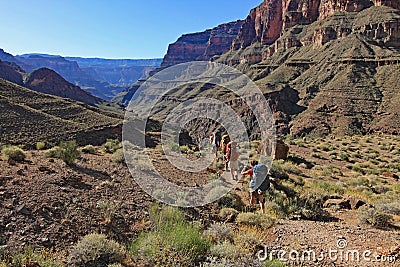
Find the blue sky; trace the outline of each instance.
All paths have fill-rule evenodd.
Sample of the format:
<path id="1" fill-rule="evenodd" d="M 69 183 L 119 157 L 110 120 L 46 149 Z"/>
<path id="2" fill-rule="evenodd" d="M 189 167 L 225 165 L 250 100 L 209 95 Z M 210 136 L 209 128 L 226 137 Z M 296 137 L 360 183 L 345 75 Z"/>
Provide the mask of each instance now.
<path id="1" fill-rule="evenodd" d="M 169 43 L 174 42 L 181 34 L 202 31 L 222 23 L 246 18 L 251 8 L 256 7 L 263 0 L 205 0 L 199 1 L 185 0 L 25 0 L 0 0 L 1 11 L 0 20 L 0 47 L 11 54 L 36 53 L 44 53 L 71 56 L 113 58 L 148 58 L 163 57 L 166 52 Z"/>

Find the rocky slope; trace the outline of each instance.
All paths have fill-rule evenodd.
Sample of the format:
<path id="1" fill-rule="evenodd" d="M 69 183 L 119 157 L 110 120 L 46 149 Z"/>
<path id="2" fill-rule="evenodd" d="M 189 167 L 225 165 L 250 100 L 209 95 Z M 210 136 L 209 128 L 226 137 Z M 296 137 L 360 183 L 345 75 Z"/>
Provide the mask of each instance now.
<path id="1" fill-rule="evenodd" d="M 237 20 L 239 21 L 219 25 L 213 29 L 209 29 L 203 32 L 183 35 L 174 43 L 169 45 L 168 51 L 163 60 L 161 67 L 164 68 L 177 64 L 191 61 L 202 60 L 209 61 L 214 55 L 220 55 L 226 52 L 230 49 L 233 40 L 237 35 L 244 21 Z"/>
<path id="2" fill-rule="evenodd" d="M 0 133 L 1 143 L 6 144 L 24 144 L 25 148 L 35 147 L 37 141 L 45 142 L 48 144 L 57 144 L 63 140 L 75 139 L 81 144 L 93 143 L 102 144 L 108 138 L 115 138 L 120 136 L 122 119 L 119 115 L 101 110 L 81 103 L 66 99 L 37 92 L 4 80 L 0 78 Z"/>
<path id="3" fill-rule="evenodd" d="M 25 83 L 26 87 L 31 89 L 42 93 L 49 94 L 82 102 L 90 105 L 94 105 L 98 104 L 102 102 L 102 100 L 81 89 L 81 88 L 70 83 L 53 70 L 46 68 L 41 68 L 32 72 Z"/>
<path id="4" fill-rule="evenodd" d="M 14 63 L 4 62 L 0 60 L 0 78 L 10 81 L 17 84 L 22 85 L 23 83 L 23 75 L 24 71 L 17 65 Z"/>

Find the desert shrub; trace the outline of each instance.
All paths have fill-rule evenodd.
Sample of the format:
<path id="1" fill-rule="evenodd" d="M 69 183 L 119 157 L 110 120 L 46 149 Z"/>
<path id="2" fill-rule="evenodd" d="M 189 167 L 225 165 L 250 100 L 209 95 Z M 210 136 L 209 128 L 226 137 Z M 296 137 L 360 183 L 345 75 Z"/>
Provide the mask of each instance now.
<path id="1" fill-rule="evenodd" d="M 68 256 L 68 260 L 69 264 L 73 266 L 92 267 L 99 267 L 103 266 L 105 267 L 109 264 L 117 263 L 121 263 L 125 256 L 125 250 L 123 246 L 112 240 L 107 239 L 107 237 L 103 234 L 99 234 L 93 233 L 85 236 L 73 247 Z"/>
<path id="2" fill-rule="evenodd" d="M 219 213 L 219 218 L 224 221 L 228 219 L 229 218 L 233 219 L 232 220 L 236 219 L 236 218 L 239 213 L 236 209 L 232 208 L 222 208 Z"/>
<path id="3" fill-rule="evenodd" d="M 49 158 L 60 158 L 62 153 L 62 149 L 58 146 L 56 146 L 54 147 L 49 149 L 45 152 L 45 156 Z"/>
<path id="4" fill-rule="evenodd" d="M 344 190 L 343 187 L 335 183 L 330 182 L 326 181 L 313 181 L 311 185 L 311 187 L 316 189 L 320 189 L 328 194 L 335 194 L 342 195 L 344 194 Z"/>
<path id="5" fill-rule="evenodd" d="M 69 165 L 73 165 L 75 161 L 80 155 L 76 141 L 70 141 L 68 142 L 63 142 L 58 146 L 54 147 L 50 149 L 45 152 L 46 157 L 53 158 L 58 158 L 62 160 Z"/>
<path id="6" fill-rule="evenodd" d="M 95 154 L 96 152 L 96 151 L 93 145 L 87 145 L 85 146 L 80 150 L 84 153 L 87 154 Z"/>
<path id="7" fill-rule="evenodd" d="M 233 241 L 233 235 L 230 227 L 227 225 L 223 223 L 213 223 L 215 224 L 211 224 L 209 228 L 205 231 L 204 230 L 204 235 L 208 238 L 211 243 L 222 243 L 226 241 L 234 242 Z"/>
<path id="8" fill-rule="evenodd" d="M 196 225 L 187 223 L 183 218 L 182 214 L 178 208 L 169 206 L 160 209 L 154 205 L 150 207 L 150 215 L 153 222 L 156 226 L 154 230 L 145 233 L 141 233 L 137 239 L 132 243 L 130 249 L 132 254 L 137 257 L 143 257 L 153 265 L 162 264 L 162 266 L 173 266 L 192 265 L 198 258 L 207 253 L 210 246 L 210 242 L 202 237 L 198 228 Z"/>
<path id="9" fill-rule="evenodd" d="M 36 148 L 37 150 L 41 150 L 45 149 L 46 145 L 46 143 L 44 142 L 37 142 L 36 144 Z"/>
<path id="10" fill-rule="evenodd" d="M 281 161 L 274 161 L 272 164 L 272 166 L 270 172 L 271 176 L 280 179 L 288 179 L 289 177 L 283 165 L 283 162 Z"/>
<path id="11" fill-rule="evenodd" d="M 250 225 L 259 226 L 265 229 L 272 227 L 275 222 L 275 219 L 268 215 L 262 214 L 258 214 L 250 212 L 245 212 L 243 213 L 239 213 L 236 219 L 236 223 L 246 225 Z"/>
<path id="12" fill-rule="evenodd" d="M 104 222 L 109 223 L 115 215 L 117 208 L 117 206 L 115 202 L 114 201 L 106 200 L 101 200 L 97 202 L 96 207 L 104 221 Z"/>
<path id="13" fill-rule="evenodd" d="M 242 210 L 245 205 L 244 204 L 241 197 L 237 194 L 236 193 L 231 191 L 220 198 L 217 202 L 220 208 L 232 208 L 238 210 Z M 212 191 L 211 189 L 210 193 Z"/>
<path id="14" fill-rule="evenodd" d="M 60 259 L 65 255 L 55 252 L 51 250 L 43 249 L 34 249 L 30 247 L 26 247 L 23 252 L 12 254 L 5 258 L 0 264 L 1 267 L 8 267 L 6 266 L 15 267 L 35 266 L 50 267 L 59 267 L 64 266 Z M 4 256 L 0 254 L 0 259 Z"/>
<path id="15" fill-rule="evenodd" d="M 113 153 L 122 147 L 122 145 L 120 141 L 116 139 L 107 139 L 106 143 L 102 145 L 103 150 L 107 153 Z"/>
<path id="16" fill-rule="evenodd" d="M 329 193 L 322 189 L 314 189 L 314 187 L 306 188 L 301 194 L 292 197 L 288 197 L 284 194 L 280 192 L 271 192 L 271 201 L 266 202 L 266 212 L 272 214 L 277 217 L 288 218 L 302 218 L 308 220 L 317 220 L 324 219 L 328 214 L 323 209 L 323 205 L 324 199 Z"/>
<path id="17" fill-rule="evenodd" d="M 124 153 L 122 148 L 119 149 L 118 149 L 112 154 L 111 158 L 113 162 L 118 163 L 124 163 L 125 161 Z"/>
<path id="18" fill-rule="evenodd" d="M 387 228 L 391 223 L 392 217 L 391 215 L 386 213 L 380 209 L 375 207 L 371 207 L 366 206 L 359 208 L 358 215 L 358 219 L 359 219 L 361 223 L 372 225 L 373 227 L 380 228 Z"/>
<path id="19" fill-rule="evenodd" d="M 20 161 L 24 161 L 26 157 L 26 156 L 23 150 L 20 148 L 16 146 L 7 146 L 2 149 L 2 159 L 6 161 L 9 160 Z"/>
<path id="20" fill-rule="evenodd" d="M 189 154 L 189 152 L 193 152 L 190 148 L 189 146 L 185 145 L 183 146 L 181 146 L 180 149 L 181 152 L 187 154 Z"/>
<path id="21" fill-rule="evenodd" d="M 75 161 L 80 155 L 76 141 L 70 141 L 68 142 L 63 142 L 60 144 L 61 152 L 62 150 L 61 156 L 60 158 L 66 163 L 69 165 L 73 165 Z"/>
<path id="22" fill-rule="evenodd" d="M 240 253 L 239 248 L 235 245 L 231 243 L 233 242 L 227 241 L 223 241 L 225 242 L 215 244 L 210 247 L 210 255 L 219 258 L 237 258 Z"/>

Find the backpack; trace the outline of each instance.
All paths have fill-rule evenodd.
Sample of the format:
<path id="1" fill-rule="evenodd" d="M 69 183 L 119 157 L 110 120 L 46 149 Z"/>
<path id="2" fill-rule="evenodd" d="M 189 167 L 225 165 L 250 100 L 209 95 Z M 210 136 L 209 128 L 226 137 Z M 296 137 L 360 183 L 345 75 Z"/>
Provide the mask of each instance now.
<path id="1" fill-rule="evenodd" d="M 268 176 L 269 172 L 268 167 L 263 164 L 259 164 L 253 167 L 253 175 L 252 179 L 250 183 L 250 187 L 251 191 L 262 190 L 260 191 L 265 191 L 269 190 L 270 186 L 270 181 Z"/>

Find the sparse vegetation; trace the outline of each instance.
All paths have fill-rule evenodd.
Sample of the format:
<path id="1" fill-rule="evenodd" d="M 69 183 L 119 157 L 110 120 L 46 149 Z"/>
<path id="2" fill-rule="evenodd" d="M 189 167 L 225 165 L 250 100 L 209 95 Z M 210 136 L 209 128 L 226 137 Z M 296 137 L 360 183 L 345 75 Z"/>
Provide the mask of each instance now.
<path id="1" fill-rule="evenodd" d="M 257 226 L 261 227 L 265 229 L 269 228 L 275 223 L 275 219 L 268 215 L 262 214 L 258 214 L 250 212 L 247 212 L 243 213 L 239 213 L 236 219 L 236 222 L 240 224 L 247 225 Z"/>
<path id="2" fill-rule="evenodd" d="M 133 256 L 143 258 L 152 264 L 159 265 L 191 265 L 197 259 L 207 253 L 210 245 L 208 241 L 202 237 L 199 230 L 195 225 L 185 222 L 182 214 L 178 209 L 170 206 L 164 207 L 160 209 L 155 205 L 150 208 L 150 216 L 156 228 L 150 232 L 142 233 L 139 236 L 131 245 L 131 252 Z"/>
<path id="3" fill-rule="evenodd" d="M 23 150 L 20 148 L 16 146 L 7 146 L 3 148 L 1 152 L 2 152 L 2 159 L 6 161 L 11 160 L 15 161 L 20 162 L 25 160 L 26 156 Z"/>
<path id="4" fill-rule="evenodd" d="M 81 149 L 82 153 L 89 154 L 95 154 L 96 152 L 96 150 L 94 146 L 92 145 L 87 145 L 85 146 Z"/>
<path id="5" fill-rule="evenodd" d="M 369 224 L 377 228 L 386 228 L 390 225 L 392 218 L 392 216 L 379 209 L 375 207 L 363 207 L 359 210 L 358 215 L 358 217 L 361 223 Z"/>
<path id="6" fill-rule="evenodd" d="M 123 246 L 114 241 L 109 239 L 103 234 L 99 234 L 93 233 L 94 234 L 89 234 L 84 237 L 73 247 L 68 256 L 68 263 L 73 266 L 90 267 L 107 266 L 108 264 L 121 263 L 125 257 L 126 252 Z"/>
<path id="7" fill-rule="evenodd" d="M 115 152 L 122 147 L 122 145 L 120 141 L 116 139 L 107 139 L 106 143 L 102 145 L 103 150 L 107 153 L 113 153 Z"/>
<path id="8" fill-rule="evenodd" d="M 36 148 L 37 150 L 41 150 L 45 149 L 46 145 L 46 143 L 44 142 L 37 142 L 36 144 Z"/>
<path id="9" fill-rule="evenodd" d="M 52 148 L 46 151 L 45 155 L 48 157 L 53 158 L 58 158 L 62 160 L 67 164 L 69 165 L 73 165 L 74 164 L 76 159 L 78 159 L 80 155 L 80 151 L 78 150 L 78 146 L 76 142 L 77 141 L 71 141 L 67 142 L 63 142 L 58 146 Z"/>
<path id="10" fill-rule="evenodd" d="M 121 148 L 119 149 L 118 149 L 113 153 L 111 158 L 113 162 L 119 163 L 123 163 L 125 162 L 125 158 L 123 149 Z"/>

